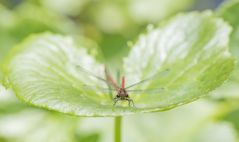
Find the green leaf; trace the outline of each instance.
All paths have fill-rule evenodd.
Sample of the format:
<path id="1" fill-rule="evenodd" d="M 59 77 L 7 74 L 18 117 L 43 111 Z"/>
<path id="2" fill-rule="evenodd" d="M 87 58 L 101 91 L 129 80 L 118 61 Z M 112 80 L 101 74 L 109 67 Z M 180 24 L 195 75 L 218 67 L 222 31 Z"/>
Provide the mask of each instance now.
<path id="1" fill-rule="evenodd" d="M 221 110 L 218 104 L 214 103 L 204 100 L 200 100 L 191 104 L 180 107 L 173 110 L 161 113 L 142 115 L 136 115 L 130 116 L 125 118 L 124 122 L 123 131 L 123 137 L 129 141 L 133 141 L 142 142 L 146 141 L 155 142 L 217 142 L 236 142 L 237 135 L 236 137 L 235 131 L 229 123 L 225 123 L 225 121 L 215 121 L 214 117 L 218 114 L 216 113 Z M 143 130 L 147 130 L 147 135 L 145 135 Z M 128 132 L 132 133 L 129 135 L 125 134 Z"/>
<path id="2" fill-rule="evenodd" d="M 0 13 L 1 11 L 0 17 L 0 21 L 1 21 L 0 25 L 0 29 L 2 34 L 0 36 L 0 51 L 1 49 L 0 56 L 0 61 L 2 61 L 5 56 L 10 49 L 11 49 L 13 45 L 20 41 L 31 33 L 35 33 L 47 31 L 58 32 L 60 32 L 56 25 L 50 23 L 50 24 L 45 21 L 50 20 L 50 19 L 55 22 L 57 18 L 53 17 L 55 16 L 49 15 L 45 10 L 45 13 L 42 12 L 43 10 L 32 5 L 23 5 L 18 7 L 16 11 L 11 11 L 1 5 L 0 6 Z M 25 14 L 27 13 L 34 13 L 35 17 L 31 16 L 31 14 Z M 33 10 L 34 8 L 34 12 L 32 12 Z M 41 18 L 42 20 L 39 19 Z"/>
<path id="3" fill-rule="evenodd" d="M 150 95 L 146 93 L 139 96 L 133 96 L 136 103 L 147 111 L 156 111 L 168 109 L 180 105 L 191 102 L 207 94 L 222 84 L 227 79 L 233 68 L 234 62 L 228 50 L 228 41 L 231 28 L 219 18 L 216 18 L 208 11 L 201 14 L 196 12 L 185 15 L 179 15 L 169 21 L 162 24 L 160 28 L 151 31 L 147 34 L 140 37 L 138 42 L 134 46 L 128 57 L 125 60 L 124 69 L 125 67 L 125 74 L 127 75 L 129 84 L 143 79 L 156 74 L 156 75 L 152 81 L 141 85 L 139 87 L 147 89 L 148 88 L 157 88 L 162 87 L 166 89 L 159 94 Z M 166 69 L 171 70 L 166 75 L 161 73 Z"/>
<path id="4" fill-rule="evenodd" d="M 3 116 L 9 115 L 10 114 L 19 113 L 19 112 L 24 110 L 25 109 L 29 109 L 29 105 L 23 104 L 25 103 L 20 103 L 18 99 L 16 97 L 12 92 L 12 91 L 7 89 L 3 86 L 0 83 L 0 119 Z"/>
<path id="5" fill-rule="evenodd" d="M 28 107 L 30 106 L 20 102 L 16 97 L 10 90 L 6 90 L 3 86 L 0 85 L 0 141 L 3 142 L 2 138 L 8 142 L 40 142 L 45 141 L 43 142 L 60 141 L 74 142 L 81 138 L 83 142 L 87 141 L 84 139 L 97 138 L 95 134 L 90 135 L 83 132 L 79 135 L 76 130 L 80 121 L 77 117 L 68 116 L 62 114 L 49 111 L 44 111 L 36 108 Z M 31 133 L 29 136 L 29 131 Z"/>
<path id="6" fill-rule="evenodd" d="M 71 114 L 82 116 L 112 116 L 130 114 L 140 112 L 162 111 L 168 109 L 187 103 L 191 102 L 207 94 L 223 83 L 227 79 L 233 68 L 234 60 L 228 51 L 228 39 L 231 28 L 220 19 L 215 17 L 209 12 L 181 14 L 170 20 L 163 23 L 160 27 L 141 36 L 138 41 L 134 46 L 129 55 L 124 61 L 124 74 L 126 77 L 126 86 L 155 74 L 159 74 L 154 79 L 133 89 L 146 89 L 164 87 L 165 89 L 160 92 L 152 93 L 129 93 L 130 97 L 135 102 L 136 107 L 129 107 L 120 101 L 117 106 L 113 106 L 113 102 L 109 93 L 101 91 L 97 88 L 93 90 L 85 88 L 84 84 L 100 87 L 108 88 L 105 83 L 86 73 L 77 67 L 79 65 L 85 68 L 94 74 L 104 78 L 104 66 L 91 57 L 85 48 L 81 48 L 75 47 L 73 40 L 69 37 L 57 35 L 45 34 L 31 37 L 17 47 L 15 49 L 8 58 L 8 62 L 5 63 L 5 70 L 15 94 L 22 100 L 36 106 Z M 166 69 L 170 69 L 169 73 L 163 74 L 160 72 Z"/>
<path id="7" fill-rule="evenodd" d="M 239 124 L 238 120 L 239 116 L 239 109 L 238 108 L 234 110 L 229 112 L 221 118 L 223 121 L 227 121 L 231 123 L 232 123 L 233 127 L 236 129 L 237 133 L 238 136 L 239 132 Z"/>
<path id="8" fill-rule="evenodd" d="M 192 6 L 192 4 L 196 1 L 194 0 L 132 0 L 129 5 L 131 17 L 135 20 L 139 22 L 143 22 L 156 23 L 161 20 L 168 17 L 173 15 L 177 13 L 178 12 L 183 11 Z"/>
<path id="9" fill-rule="evenodd" d="M 205 99 L 201 99 L 197 101 L 174 109 L 169 111 L 157 113 L 139 114 L 129 116 L 125 117 L 122 126 L 122 139 L 126 141 L 130 141 L 144 142 L 148 141 L 153 142 L 236 142 L 237 136 L 235 130 L 231 124 L 224 121 L 218 121 L 215 118 L 222 110 L 221 104 L 209 101 Z M 113 119 L 109 118 L 81 118 L 80 128 L 77 128 L 83 132 L 96 132 L 101 133 L 101 138 L 105 141 L 111 141 L 112 135 Z"/>
<path id="10" fill-rule="evenodd" d="M 16 6 L 14 10 L 10 10 L 1 5 L 0 6 L 0 32 L 1 30 L 0 39 L 0 81 L 1 83 L 4 78 L 4 76 L 2 72 L 1 65 L 1 64 L 5 57 L 15 44 L 21 41 L 27 36 L 32 33 L 39 33 L 47 31 L 55 32 L 59 33 L 63 33 L 71 31 L 75 28 L 70 21 L 65 19 L 67 18 L 62 18 L 61 16 L 50 13 L 49 11 L 43 8 L 39 7 L 38 6 L 29 4 L 25 3 L 27 4 L 22 4 L 17 7 Z"/>
<path id="11" fill-rule="evenodd" d="M 90 70 L 96 74 L 100 72 L 103 73 L 103 66 L 95 61 L 95 59 L 88 54 L 85 48 L 76 48 L 71 38 L 57 35 L 43 34 L 43 35 L 31 37 L 16 48 L 8 59 L 10 63 L 7 71 L 6 72 L 12 87 L 16 95 L 21 99 L 31 104 L 42 107 L 76 115 L 85 115 L 89 116 L 94 115 L 114 115 L 112 109 L 112 101 L 109 95 L 96 93 L 98 92 L 84 90 L 83 86 L 84 84 L 105 86 L 107 85 L 90 76 L 88 77 L 77 69 L 77 65 L 80 65 Z M 115 108 L 118 113 L 126 113 L 127 108 Z M 22 75 L 19 74 L 21 71 Z"/>
<path id="12" fill-rule="evenodd" d="M 29 109 L 22 109 L 22 111 L 17 113 L 14 113 L 6 115 L 2 115 L 0 119 L 0 137 L 4 137 L 8 142 L 33 142 L 31 141 L 40 142 L 44 141 L 47 142 L 58 141 L 58 142 L 62 141 L 73 142 L 77 139 L 76 136 L 77 119 L 75 118 L 50 112 L 42 111 L 35 109 L 30 108 L 32 109 L 27 108 Z"/>
<path id="13" fill-rule="evenodd" d="M 227 1 L 218 9 L 217 14 L 227 21 L 231 26 L 232 24 L 233 29 L 232 33 L 230 37 L 230 50 L 232 54 L 237 60 L 237 62 L 239 59 L 239 23 L 238 14 L 237 14 L 239 11 L 239 0 L 230 0 L 232 1 Z M 235 69 L 227 84 L 223 85 L 223 87 L 219 88 L 218 91 L 214 92 L 217 97 L 230 98 L 238 98 L 239 96 L 239 75 L 238 77 L 239 71 L 239 63 L 238 61 L 237 63 Z"/>

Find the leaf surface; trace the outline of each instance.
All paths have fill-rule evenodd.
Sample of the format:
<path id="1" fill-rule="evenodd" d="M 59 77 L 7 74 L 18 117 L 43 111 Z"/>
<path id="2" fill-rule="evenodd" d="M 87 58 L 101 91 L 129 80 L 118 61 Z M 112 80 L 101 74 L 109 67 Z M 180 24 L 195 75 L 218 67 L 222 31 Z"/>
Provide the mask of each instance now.
<path id="1" fill-rule="evenodd" d="M 135 107 L 129 107 L 120 101 L 117 106 L 113 106 L 112 96 L 98 89 L 91 90 L 85 89 L 84 84 L 94 86 L 107 88 L 106 83 L 98 79 L 91 74 L 104 78 L 104 65 L 100 63 L 90 55 L 84 47 L 76 47 L 71 37 L 49 34 L 45 34 L 33 36 L 26 40 L 12 51 L 5 64 L 5 72 L 6 72 L 12 87 L 17 96 L 24 101 L 33 105 L 65 113 L 83 116 L 113 116 L 137 113 L 142 112 L 163 111 L 183 104 L 191 102 L 207 94 L 222 84 L 229 76 L 233 68 L 234 60 L 228 51 L 228 44 L 229 34 L 231 30 L 229 26 L 220 19 L 215 17 L 209 12 L 200 13 L 194 12 L 193 13 L 181 14 L 162 24 L 157 28 L 141 36 L 132 49 L 128 56 L 124 60 L 124 74 L 126 78 L 126 86 L 156 74 L 153 79 L 132 88 L 133 89 L 142 89 L 144 90 L 163 87 L 165 91 L 148 94 L 147 91 L 141 93 L 130 93 L 130 98 L 135 102 Z M 83 70 L 78 68 L 78 65 L 91 72 L 90 74 Z M 163 73 L 164 69 L 169 69 L 169 72 Z"/>

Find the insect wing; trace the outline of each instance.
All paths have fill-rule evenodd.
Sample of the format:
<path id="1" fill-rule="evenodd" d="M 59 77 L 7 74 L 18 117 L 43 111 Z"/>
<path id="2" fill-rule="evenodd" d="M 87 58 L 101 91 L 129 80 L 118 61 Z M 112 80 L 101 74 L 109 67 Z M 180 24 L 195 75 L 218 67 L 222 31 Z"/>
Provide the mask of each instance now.
<path id="1" fill-rule="evenodd" d="M 153 89 L 141 90 L 127 90 L 128 93 L 139 94 L 155 94 L 160 93 L 166 90 L 164 89 L 166 88 L 157 88 Z"/>
<path id="2" fill-rule="evenodd" d="M 92 91 L 96 92 L 107 93 L 112 92 L 117 90 L 109 88 L 98 87 L 96 86 L 82 85 L 82 87 L 83 87 L 85 91 Z"/>
<path id="3" fill-rule="evenodd" d="M 83 72 L 90 76 L 91 76 L 106 83 L 108 83 L 106 79 L 103 78 L 96 75 L 88 70 L 84 68 L 79 65 L 76 66 L 76 67 L 78 70 Z"/>
<path id="4" fill-rule="evenodd" d="M 106 79 L 108 83 L 108 85 L 112 86 L 115 90 L 119 90 L 120 87 L 118 85 L 109 73 L 106 67 L 105 68 L 105 73 Z"/>
<path id="5" fill-rule="evenodd" d="M 106 68 L 105 66 L 105 71 L 106 79 L 105 79 L 102 77 L 96 75 L 83 67 L 79 65 L 75 66 L 77 67 L 77 69 L 87 74 L 88 75 L 93 77 L 101 81 L 102 81 L 108 85 L 112 87 L 116 90 L 120 89 L 119 88 L 117 84 L 115 83 L 117 82 L 114 82 L 113 78 L 112 78 L 106 69 Z"/>
<path id="6" fill-rule="evenodd" d="M 140 81 L 126 87 L 126 89 L 136 86 L 140 84 L 145 83 L 149 81 L 154 79 L 156 77 L 160 75 L 162 75 L 169 72 L 171 70 L 167 69 L 163 71 L 154 75 Z"/>

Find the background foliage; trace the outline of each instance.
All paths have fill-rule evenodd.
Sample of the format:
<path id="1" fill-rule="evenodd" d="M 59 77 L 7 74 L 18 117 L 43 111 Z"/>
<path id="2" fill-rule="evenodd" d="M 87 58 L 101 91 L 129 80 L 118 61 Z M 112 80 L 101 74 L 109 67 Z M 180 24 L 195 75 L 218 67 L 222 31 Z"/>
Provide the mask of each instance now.
<path id="1" fill-rule="evenodd" d="M 179 12 L 208 9 L 213 9 L 217 16 L 225 19 L 232 27 L 232 31 L 230 43 L 230 49 L 235 58 L 238 59 L 238 32 L 239 22 L 237 16 L 239 4 L 238 0 L 233 0 L 217 7 L 219 3 L 212 1 L 203 1 L 181 0 L 174 1 L 168 0 L 128 0 L 109 1 L 107 0 L 99 1 L 81 0 L 83 1 L 73 0 L 66 1 L 48 0 L 38 0 L 14 1 L 2 0 L 0 8 L 0 63 L 13 46 L 17 44 L 30 34 L 34 34 L 49 31 L 54 33 L 71 35 L 81 43 L 84 43 L 86 47 L 90 47 L 90 53 L 99 61 L 107 61 L 110 66 L 123 64 L 121 58 L 129 53 L 132 42 L 127 42 L 130 40 L 136 41 L 140 33 L 144 33 L 147 25 L 150 24 L 157 26 L 160 21 L 170 18 Z M 167 142 L 189 142 L 193 141 L 200 142 L 237 142 L 239 133 L 238 114 L 239 109 L 238 102 L 238 68 L 237 66 L 230 80 L 217 90 L 213 92 L 210 96 L 200 100 L 166 112 L 129 116 L 125 117 L 123 124 L 123 141 L 137 141 L 142 142 L 149 141 L 156 142 L 160 141 Z M 17 100 L 11 91 L 1 86 L 0 103 L 0 141 L 7 142 L 30 142 L 34 141 L 61 142 L 85 142 L 112 141 L 112 118 L 78 118 L 40 109 L 33 108 Z M 2 72 L 0 72 L 0 76 L 1 80 L 5 80 L 6 86 L 9 85 L 6 81 Z"/>

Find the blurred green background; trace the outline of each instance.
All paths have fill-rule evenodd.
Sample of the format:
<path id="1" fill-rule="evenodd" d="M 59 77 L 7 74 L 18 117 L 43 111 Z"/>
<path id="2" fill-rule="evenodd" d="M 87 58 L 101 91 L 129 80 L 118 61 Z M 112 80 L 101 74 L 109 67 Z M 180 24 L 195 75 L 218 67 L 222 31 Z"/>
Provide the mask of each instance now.
<path id="1" fill-rule="evenodd" d="M 0 0 L 0 62 L 11 48 L 30 34 L 39 33 L 46 31 L 70 35 L 79 41 L 83 40 L 86 47 L 92 48 L 92 53 L 101 61 L 116 67 L 122 62 L 122 57 L 126 56 L 130 46 L 133 41 L 137 39 L 138 35 L 145 32 L 145 29 L 149 26 L 157 26 L 161 20 L 166 19 L 180 12 L 192 11 L 195 10 L 215 9 L 224 1 L 220 0 L 113 0 L 19 0 Z M 215 93 L 209 97 L 200 100 L 166 112 L 125 116 L 123 120 L 122 136 L 123 142 L 226 142 L 239 142 L 239 110 L 236 99 L 226 99 L 220 96 Z M 93 118 L 69 116 L 41 109 L 33 108 L 17 100 L 11 91 L 0 85 L 0 142 L 109 142 L 113 141 L 113 118 Z"/>

